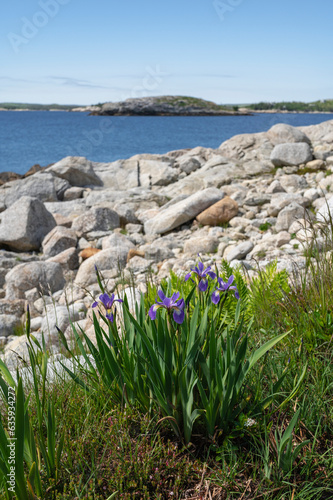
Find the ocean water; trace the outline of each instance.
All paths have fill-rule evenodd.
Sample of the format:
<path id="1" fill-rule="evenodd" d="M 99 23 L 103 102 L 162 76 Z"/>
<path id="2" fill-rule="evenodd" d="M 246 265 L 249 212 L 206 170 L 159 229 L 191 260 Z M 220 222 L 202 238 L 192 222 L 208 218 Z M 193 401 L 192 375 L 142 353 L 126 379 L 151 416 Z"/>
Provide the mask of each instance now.
<path id="1" fill-rule="evenodd" d="M 0 111 L 0 172 L 11 171 L 23 174 L 35 163 L 44 166 L 58 161 L 67 155 L 84 156 L 93 161 L 108 162 L 142 153 L 157 153 L 162 154 L 172 150 L 191 148 L 198 146 L 217 148 L 225 140 L 237 134 L 266 131 L 276 123 L 287 123 L 294 126 L 309 125 L 333 119 L 333 114 L 256 114 L 252 116 L 188 117 L 116 117 L 90 116 L 86 113 L 56 112 L 41 111 L 29 112 Z"/>

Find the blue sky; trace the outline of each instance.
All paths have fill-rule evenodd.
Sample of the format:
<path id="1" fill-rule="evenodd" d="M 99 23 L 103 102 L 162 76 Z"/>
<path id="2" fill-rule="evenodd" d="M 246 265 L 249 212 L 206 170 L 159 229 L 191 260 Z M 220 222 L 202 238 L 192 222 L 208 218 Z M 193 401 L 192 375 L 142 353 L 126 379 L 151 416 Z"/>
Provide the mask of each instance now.
<path id="1" fill-rule="evenodd" d="M 260 101 L 297 100 L 308 101 L 333 97 L 333 33 L 331 25 L 333 17 L 333 2 L 322 0 L 172 0 L 161 2 L 154 0 L 10 0 L 2 9 L 0 21 L 0 101 L 76 104 L 91 104 L 147 95 L 190 95 L 207 99 L 220 103 L 247 103 Z"/>

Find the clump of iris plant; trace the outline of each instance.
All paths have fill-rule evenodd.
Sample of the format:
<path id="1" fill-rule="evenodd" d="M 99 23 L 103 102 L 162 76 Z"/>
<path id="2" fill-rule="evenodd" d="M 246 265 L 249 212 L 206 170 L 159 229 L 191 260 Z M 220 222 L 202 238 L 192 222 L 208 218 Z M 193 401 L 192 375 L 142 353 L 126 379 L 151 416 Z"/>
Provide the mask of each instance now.
<path id="1" fill-rule="evenodd" d="M 97 307 L 100 304 L 102 304 L 106 311 L 106 318 L 110 320 L 112 324 L 114 320 L 114 314 L 112 313 L 112 309 L 114 305 L 115 302 L 123 302 L 123 300 L 121 299 L 114 299 L 115 295 L 113 293 L 110 297 L 107 293 L 104 293 L 99 296 L 99 302 L 95 301 L 92 305 L 93 308 Z"/>
<path id="2" fill-rule="evenodd" d="M 220 300 L 220 292 L 225 293 L 229 290 L 234 290 L 234 293 L 237 300 L 240 298 L 238 290 L 236 285 L 231 286 L 234 280 L 234 276 L 232 275 L 231 275 L 226 283 L 221 278 L 217 278 L 218 283 L 219 285 L 213 293 L 211 297 L 211 299 L 214 304 L 218 304 Z"/>
<path id="3" fill-rule="evenodd" d="M 198 288 L 201 292 L 205 292 L 207 290 L 208 286 L 208 276 L 212 279 L 216 279 L 216 275 L 215 273 L 211 271 L 211 266 L 208 266 L 205 270 L 204 268 L 204 264 L 200 261 L 197 266 L 193 268 L 191 268 L 191 272 L 186 275 L 185 277 L 185 281 L 186 281 L 191 278 L 192 274 L 193 274 L 198 283 Z"/>
<path id="4" fill-rule="evenodd" d="M 161 300 L 159 303 L 156 299 L 156 303 L 151 306 L 148 313 L 150 318 L 155 321 L 156 317 L 158 308 L 165 308 L 169 313 L 173 312 L 173 318 L 176 323 L 182 324 L 184 320 L 184 313 L 185 303 L 183 298 L 179 300 L 180 293 L 178 292 L 173 294 L 170 298 L 166 297 L 162 290 L 158 290 L 158 295 Z"/>

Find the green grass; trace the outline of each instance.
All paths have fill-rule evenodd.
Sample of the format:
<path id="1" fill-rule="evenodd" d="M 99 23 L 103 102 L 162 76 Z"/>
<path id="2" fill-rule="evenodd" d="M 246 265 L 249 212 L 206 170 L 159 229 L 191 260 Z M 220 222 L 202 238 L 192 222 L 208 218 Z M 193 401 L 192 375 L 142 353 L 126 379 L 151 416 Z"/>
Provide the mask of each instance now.
<path id="1" fill-rule="evenodd" d="M 170 104 L 174 106 L 185 108 L 186 107 L 193 107 L 206 109 L 210 109 L 216 111 L 222 111 L 231 110 L 235 111 L 232 106 L 223 105 L 219 105 L 213 102 L 198 98 L 186 96 L 164 96 L 166 97 L 156 98 L 156 103 L 165 103 Z"/>
<path id="2" fill-rule="evenodd" d="M 332 357 L 324 355 L 320 356 L 303 352 L 291 361 L 296 366 L 307 360 L 310 364 L 301 394 L 281 411 L 267 418 L 265 425 L 251 427 L 235 440 L 231 439 L 222 446 L 195 437 L 192 443 L 187 447 L 173 436 L 167 420 L 159 421 L 159 414 L 151 418 L 135 409 L 113 404 L 102 390 L 97 399 L 89 397 L 72 382 L 57 384 L 52 391 L 56 404 L 56 414 L 59 420 L 59 434 L 64 435 L 64 447 L 57 482 L 48 480 L 42 467 L 41 474 L 46 493 L 43 498 L 66 499 L 106 499 L 116 492 L 116 498 L 127 499 L 178 499 L 193 498 L 199 500 L 210 493 L 213 498 L 248 499 L 260 497 L 274 499 L 292 498 L 299 499 L 330 499 L 333 494 L 333 435 L 332 431 L 333 413 L 331 402 L 333 373 Z M 289 473 L 284 473 L 278 466 L 278 456 L 274 432 L 277 428 L 282 433 L 287 427 L 296 406 L 300 409 L 300 418 L 293 434 L 294 445 L 308 440 Z M 263 374 L 269 385 L 276 371 L 283 366 L 288 353 L 282 349 L 277 357 L 267 361 L 263 368 Z M 37 431 L 38 425 L 35 400 L 33 396 L 30 401 L 32 427 Z M 286 381 L 292 385 L 291 378 Z"/>
<path id="3" fill-rule="evenodd" d="M 305 270 L 297 269 L 293 275 L 277 271 L 274 264 L 247 282 L 241 271 L 235 271 L 236 280 L 243 301 L 246 324 L 253 320 L 249 342 L 250 349 L 254 349 L 277 334 L 291 330 L 287 336 L 262 358 L 253 370 L 247 382 L 248 403 L 269 393 L 280 376 L 284 377 L 280 393 L 254 422 L 220 441 L 218 434 L 207 438 L 198 428 L 187 445 L 173 432 L 172 422 L 155 407 L 153 412 L 143 412 L 138 405 L 125 403 L 125 399 L 115 402 L 107 388 L 101 384 L 94 393 L 89 394 L 72 380 L 57 382 L 43 393 L 42 382 L 37 383 L 37 392 L 31 388 L 27 408 L 33 435 L 50 444 L 47 405 L 53 401 L 56 426 L 55 445 L 57 450 L 62 436 L 64 443 L 58 466 L 52 474 L 48 474 L 42 454 L 38 464 L 43 492 L 38 498 L 53 499 L 180 499 L 206 499 L 324 500 L 333 499 L 333 261 L 327 258 L 325 253 L 316 249 L 316 238 L 326 236 L 324 250 L 331 247 L 332 226 L 329 221 L 324 227 L 315 227 L 317 234 Z M 1 421 L 6 429 L 8 409 L 5 401 L 0 398 Z M 155 285 L 149 285 L 146 300 L 147 306 L 154 301 L 156 290 Z M 179 278 L 173 274 L 170 279 L 174 287 L 181 286 Z M 37 357 L 38 366 L 42 366 L 44 354 L 40 352 Z M 192 286 L 189 280 L 182 287 L 186 294 Z M 293 393 L 295 381 L 302 380 L 297 393 Z M 44 418 L 40 418 L 39 410 L 42 399 Z M 0 494 L 0 500 L 8 500 L 4 492 Z M 25 464 L 24 471 L 27 478 L 29 472 Z M 224 263 L 224 271 L 228 273 L 228 265 Z M 257 394 L 250 391 L 253 386 Z"/>
<path id="4" fill-rule="evenodd" d="M 260 231 L 266 231 L 273 225 L 268 222 L 264 222 L 266 223 L 262 223 L 259 227 Z"/>

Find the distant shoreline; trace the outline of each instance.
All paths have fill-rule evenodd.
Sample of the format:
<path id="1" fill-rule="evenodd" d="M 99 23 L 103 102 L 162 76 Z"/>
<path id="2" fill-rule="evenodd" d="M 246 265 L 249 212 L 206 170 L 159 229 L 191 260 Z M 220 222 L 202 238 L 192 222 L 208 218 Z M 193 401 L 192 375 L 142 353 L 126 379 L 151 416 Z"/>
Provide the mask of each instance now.
<path id="1" fill-rule="evenodd" d="M 333 114 L 333 111 L 298 111 L 278 110 L 249 110 L 253 113 L 258 114 L 307 114 Z"/>
<path id="2" fill-rule="evenodd" d="M 219 104 L 201 98 L 183 95 L 163 95 L 161 96 L 152 96 L 129 98 L 125 100 L 116 102 L 110 101 L 102 103 L 85 105 L 75 104 L 59 104 L 55 103 L 45 104 L 18 102 L 0 102 L 0 111 L 13 111 L 17 112 L 28 111 L 48 111 L 52 112 L 59 111 L 86 113 L 95 116 L 249 116 L 257 114 L 333 114 L 333 99 L 318 100 L 313 102 L 291 101 L 278 101 L 236 104 Z"/>
<path id="3" fill-rule="evenodd" d="M 253 114 L 324 114 L 331 115 L 333 112 L 327 111 L 299 111 L 277 110 L 257 110 L 247 109 L 246 112 L 241 109 L 240 108 L 239 112 L 233 112 L 222 114 L 195 114 L 191 115 L 187 114 L 182 115 L 178 114 L 163 114 L 145 115 L 141 115 L 118 114 L 112 116 L 160 116 L 192 116 L 192 117 L 196 116 L 200 117 L 207 116 L 205 117 L 214 116 L 242 116 L 246 115 L 250 116 Z M 75 113 L 80 112 L 91 113 L 89 109 L 72 110 L 66 109 L 31 109 L 27 108 L 23 109 L 14 109 L 0 108 L 0 113 L 1 111 L 8 112 L 62 112 Z M 106 115 L 97 115 L 100 116 L 108 116 Z"/>
<path id="4" fill-rule="evenodd" d="M 201 98 L 185 95 L 159 95 L 155 96 L 135 97 L 116 102 L 110 101 L 102 103 L 85 105 L 79 104 L 59 104 L 55 103 L 45 104 L 21 102 L 0 102 L 0 111 L 48 111 L 52 112 L 59 111 L 88 113 L 94 116 L 247 116 L 257 114 L 333 114 L 333 99 L 324 99 L 311 102 L 295 101 L 260 101 L 255 103 L 227 104 L 220 104 Z"/>

